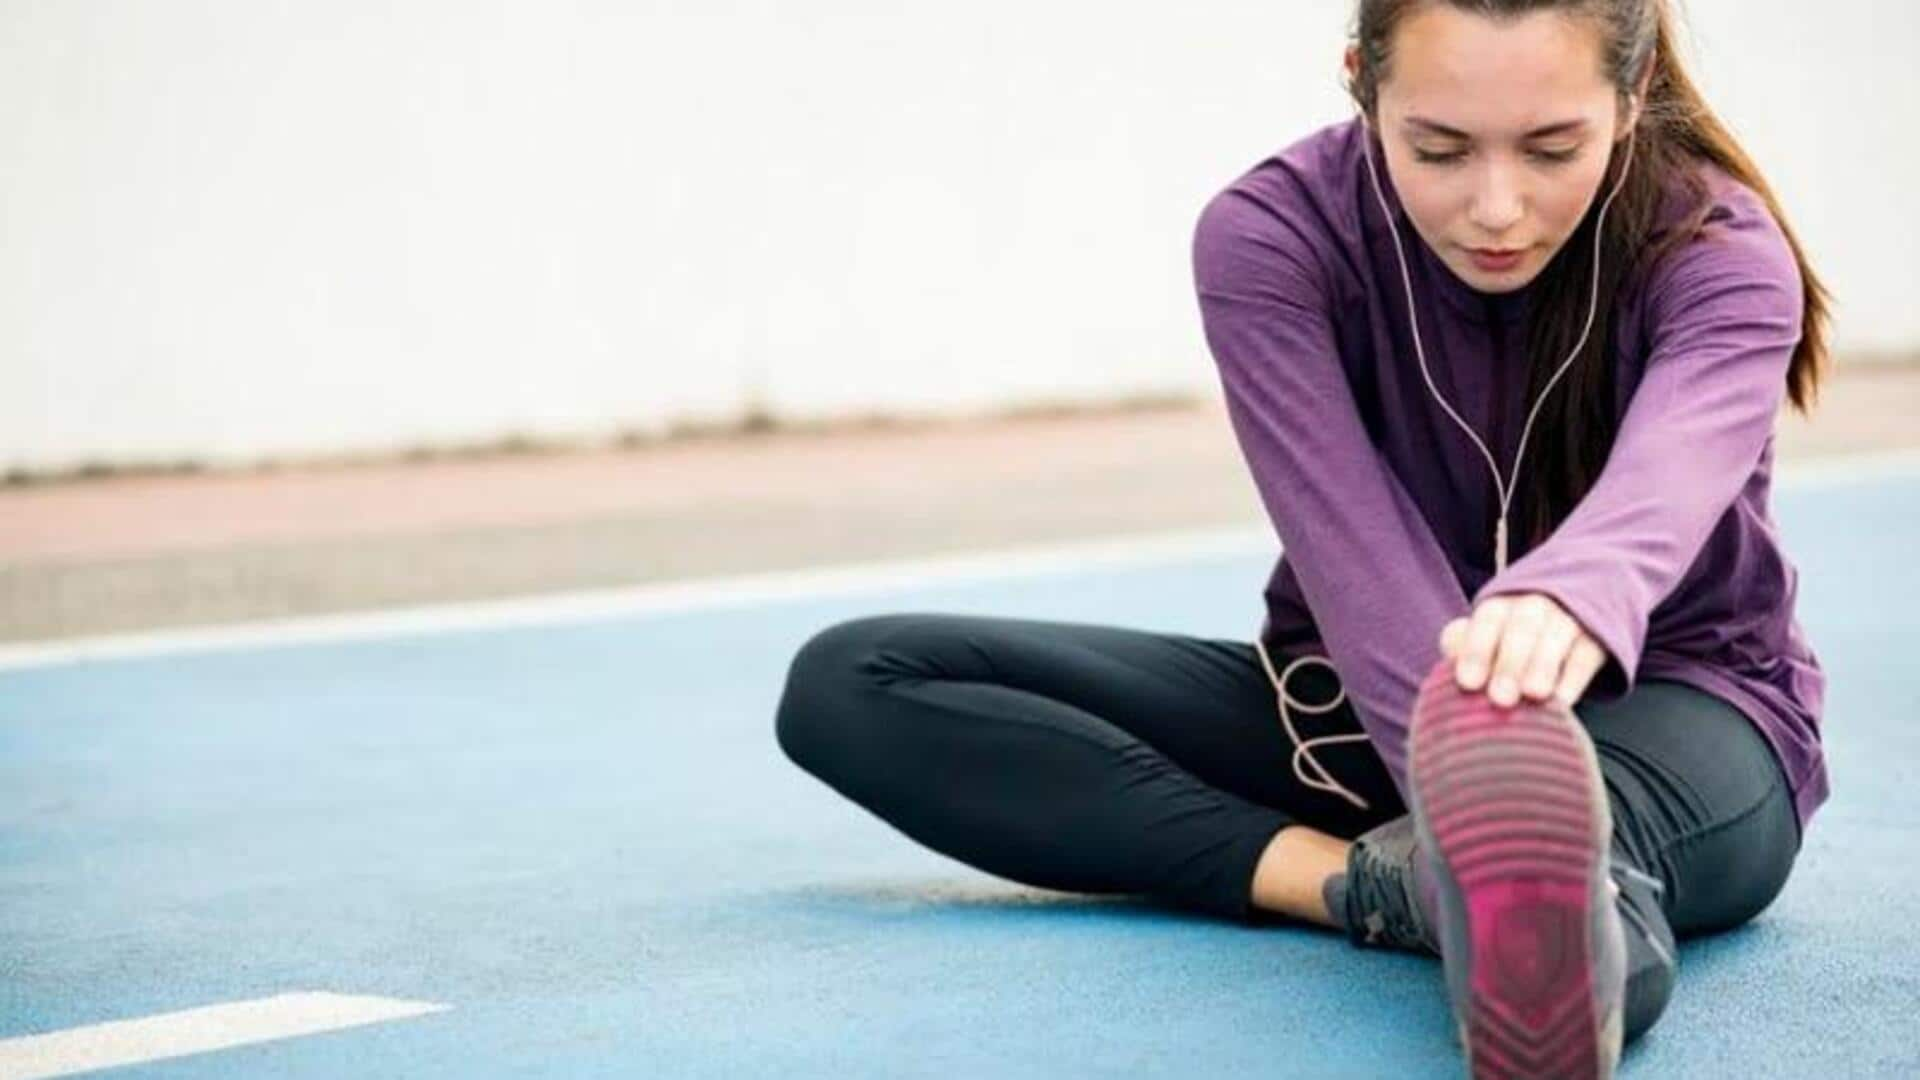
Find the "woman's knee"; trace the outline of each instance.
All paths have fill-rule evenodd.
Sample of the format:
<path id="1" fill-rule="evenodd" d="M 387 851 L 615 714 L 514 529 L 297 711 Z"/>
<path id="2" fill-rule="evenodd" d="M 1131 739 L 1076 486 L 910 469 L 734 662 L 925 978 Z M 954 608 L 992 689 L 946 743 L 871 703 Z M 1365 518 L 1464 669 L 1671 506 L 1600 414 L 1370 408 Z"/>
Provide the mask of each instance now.
<path id="1" fill-rule="evenodd" d="M 1677 851 L 1674 857 L 1685 864 L 1689 887 L 1678 893 L 1673 918 L 1676 930 L 1688 936 L 1726 931 L 1752 921 L 1778 898 L 1791 874 L 1800 844 L 1790 800 L 1783 789 L 1775 790 L 1754 813 L 1731 828 L 1722 829 Z"/>
<path id="2" fill-rule="evenodd" d="M 775 718 L 776 741 L 789 759 L 807 771 L 823 778 L 843 772 L 845 758 L 857 752 L 866 740 L 861 730 L 865 714 L 857 707 L 859 691 L 865 677 L 862 666 L 874 656 L 879 639 L 897 629 L 903 615 L 877 615 L 850 619 L 820 630 L 802 645 L 791 660 Z"/>

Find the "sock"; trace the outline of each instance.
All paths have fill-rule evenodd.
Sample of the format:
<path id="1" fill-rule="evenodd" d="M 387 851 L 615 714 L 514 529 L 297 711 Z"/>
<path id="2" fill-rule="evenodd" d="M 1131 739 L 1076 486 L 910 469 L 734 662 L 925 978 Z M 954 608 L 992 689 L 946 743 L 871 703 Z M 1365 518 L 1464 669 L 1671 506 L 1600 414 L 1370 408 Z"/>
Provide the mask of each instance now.
<path id="1" fill-rule="evenodd" d="M 1347 873 L 1337 872 L 1328 877 L 1323 884 L 1322 892 L 1324 904 L 1333 920 L 1343 929 L 1348 929 L 1347 893 Z"/>

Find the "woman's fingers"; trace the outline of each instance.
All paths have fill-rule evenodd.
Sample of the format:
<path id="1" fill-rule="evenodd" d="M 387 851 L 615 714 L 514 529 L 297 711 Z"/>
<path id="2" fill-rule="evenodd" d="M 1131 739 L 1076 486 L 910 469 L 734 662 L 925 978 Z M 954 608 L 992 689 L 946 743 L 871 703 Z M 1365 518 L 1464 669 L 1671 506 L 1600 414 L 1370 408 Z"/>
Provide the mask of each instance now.
<path id="1" fill-rule="evenodd" d="M 1606 660 L 1605 650 L 1591 638 L 1583 636 L 1572 647 L 1554 695 L 1570 707 L 1578 701 L 1594 677 L 1604 665 Z"/>
<path id="2" fill-rule="evenodd" d="M 1526 595 L 1515 603 L 1508 614 L 1495 657 L 1487 694 L 1496 705 L 1509 706 L 1517 703 L 1520 697 L 1522 681 L 1542 639 L 1549 617 L 1555 610 L 1555 605 L 1544 596 Z M 1558 666 L 1558 657 L 1551 659 Z"/>
<path id="3" fill-rule="evenodd" d="M 1572 704 L 1605 663 L 1606 654 L 1577 621 L 1547 594 L 1531 593 L 1489 598 L 1478 604 L 1468 616 L 1450 621 L 1441 632 L 1441 650 L 1454 661 L 1456 681 L 1463 691 L 1484 690 L 1495 705 L 1512 706 L 1524 697 L 1542 701 L 1557 696 Z"/>
<path id="4" fill-rule="evenodd" d="M 1456 681 L 1463 690 L 1472 691 L 1479 690 L 1485 683 L 1491 671 L 1511 602 L 1503 598 L 1489 598 L 1477 605 L 1471 614 L 1461 655 L 1456 663 Z"/>
<path id="5" fill-rule="evenodd" d="M 1544 701 L 1554 693 L 1560 681 L 1564 666 L 1573 646 L 1582 635 L 1581 627 L 1572 617 L 1557 609 L 1548 616 L 1520 683 L 1520 692 L 1530 698 Z"/>

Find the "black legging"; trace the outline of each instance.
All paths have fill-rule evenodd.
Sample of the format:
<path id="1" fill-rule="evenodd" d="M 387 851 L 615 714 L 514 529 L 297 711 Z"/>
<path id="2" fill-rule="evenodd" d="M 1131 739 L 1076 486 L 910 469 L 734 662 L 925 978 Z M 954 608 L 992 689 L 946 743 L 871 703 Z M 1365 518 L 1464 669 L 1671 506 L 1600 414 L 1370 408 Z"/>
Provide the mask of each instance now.
<path id="1" fill-rule="evenodd" d="M 1371 809 L 1301 783 L 1291 765 L 1294 748 L 1277 717 L 1275 694 L 1252 643 L 1077 623 L 905 612 L 849 620 L 817 633 L 794 657 L 777 714 L 778 742 L 792 760 L 914 840 L 990 873 L 1039 887 L 1087 893 L 1129 893 L 1249 922 L 1276 919 L 1251 905 L 1256 862 L 1278 829 L 1297 822 L 1346 839 L 1407 812 L 1382 761 L 1367 741 L 1317 745 L 1313 757 Z M 1679 683 L 1646 679 L 1617 701 L 1575 707 L 1597 748 L 1614 822 L 1612 858 L 1657 877 L 1664 894 L 1622 881 L 1622 896 L 1670 956 L 1675 938 L 1739 925 L 1767 907 L 1783 886 L 1801 842 L 1787 786 L 1772 752 L 1751 722 L 1723 700 Z M 1629 1042 L 1650 1027 L 1666 1004 L 1673 978 L 1633 921 L 1623 920 L 1630 945 L 1625 1037 Z M 1350 705 L 1322 713 L 1291 712 L 1300 739 L 1362 730 Z M 1333 701 L 1339 684 L 1326 667 L 1307 663 L 1287 681 L 1292 699 L 1313 703 Z"/>

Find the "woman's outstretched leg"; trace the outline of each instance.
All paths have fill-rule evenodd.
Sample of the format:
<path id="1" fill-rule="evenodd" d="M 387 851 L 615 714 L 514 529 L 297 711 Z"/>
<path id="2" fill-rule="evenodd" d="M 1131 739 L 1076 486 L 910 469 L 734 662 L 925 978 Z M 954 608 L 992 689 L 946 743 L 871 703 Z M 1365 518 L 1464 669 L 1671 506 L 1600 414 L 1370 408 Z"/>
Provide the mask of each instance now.
<path id="1" fill-rule="evenodd" d="M 1416 888 L 1443 958 L 1447 988 L 1473 1077 L 1480 1078 L 1612 1077 L 1624 1042 L 1628 953 L 1627 935 L 1610 864 L 1613 823 L 1597 753 L 1573 711 L 1562 703 L 1524 701 L 1510 707 L 1496 705 L 1482 692 L 1459 689 L 1451 661 L 1443 660 L 1428 674 L 1414 708 L 1408 743 L 1409 793 L 1421 857 L 1415 860 Z"/>
<path id="2" fill-rule="evenodd" d="M 1136 893 L 1232 918 L 1256 920 L 1255 883 L 1263 856 L 1288 849 L 1296 838 L 1275 845 L 1280 831 L 1310 819 L 1320 833 L 1353 835 L 1379 820 L 1300 783 L 1290 767 L 1292 749 L 1274 718 L 1273 695 L 1249 645 L 1104 626 L 958 615 L 902 614 L 866 617 L 830 627 L 808 640 L 793 661 L 775 721 L 780 744 L 792 760 L 911 838 L 990 873 L 1042 887 L 1094 893 Z M 1391 797 L 1374 801 L 1381 817 L 1403 810 L 1377 757 L 1356 753 L 1338 764 L 1350 786 L 1375 784 Z"/>
<path id="3" fill-rule="evenodd" d="M 1699 688 L 1648 678 L 1621 699 L 1578 706 L 1577 718 L 1594 751 L 1610 826 L 1606 862 L 1614 919 L 1596 902 L 1582 907 L 1578 889 L 1563 890 L 1560 910 L 1581 911 L 1592 935 L 1568 929 L 1573 920 L 1543 917 L 1555 904 L 1542 889 L 1517 899 L 1500 891 L 1500 876 L 1544 882 L 1553 876 L 1513 862 L 1543 842 L 1560 841 L 1575 863 L 1598 853 L 1581 830 L 1564 828 L 1572 819 L 1596 820 L 1593 775 L 1531 761 L 1512 733 L 1493 737 L 1476 749 L 1503 751 L 1476 760 L 1442 738 L 1427 747 L 1444 771 L 1472 770 L 1479 792 L 1516 784 L 1533 792 L 1515 815 L 1469 793 L 1450 805 L 1444 793 L 1429 803 L 1431 813 L 1454 813 L 1455 848 L 1445 857 L 1465 876 L 1480 875 L 1488 905 L 1523 927 L 1507 936 L 1468 921 L 1458 934 L 1495 948 L 1497 963 L 1516 964 L 1522 976 L 1539 976 L 1554 965 L 1532 965 L 1539 957 L 1573 957 L 1573 973 L 1612 982 L 1602 947 L 1617 921 L 1625 948 L 1617 1014 L 1623 1047 L 1651 1029 L 1669 1002 L 1677 973 L 1676 938 L 1737 926 L 1762 911 L 1782 889 L 1800 841 L 1785 777 L 1756 727 L 1729 704 Z M 1342 906 L 1356 943 L 1442 952 L 1431 870 L 1417 854 L 1418 835 L 1411 815 L 1360 835 L 1350 860 L 1347 903 Z M 1430 714 L 1437 700 L 1459 712 L 1492 707 L 1477 695 L 1459 695 L 1436 679 L 1421 705 Z M 1570 729 L 1549 719 L 1528 742 L 1562 747 Z M 1472 963 L 1457 965 L 1471 1006 Z M 1518 779 L 1487 785 L 1498 774 L 1518 775 Z M 1569 809 L 1566 793 L 1585 794 Z M 1455 914 L 1473 905 L 1456 902 Z"/>

